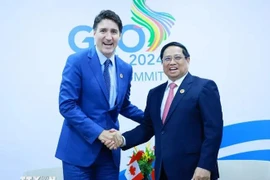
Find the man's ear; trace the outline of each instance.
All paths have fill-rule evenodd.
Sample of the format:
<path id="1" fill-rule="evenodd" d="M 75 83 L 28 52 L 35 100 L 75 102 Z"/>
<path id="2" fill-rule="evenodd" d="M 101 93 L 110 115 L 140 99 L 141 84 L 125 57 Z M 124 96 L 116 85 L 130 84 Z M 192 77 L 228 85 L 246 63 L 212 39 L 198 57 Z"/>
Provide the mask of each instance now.
<path id="1" fill-rule="evenodd" d="M 190 57 L 186 58 L 186 59 L 189 65 L 190 61 Z"/>
<path id="2" fill-rule="evenodd" d="M 119 40 L 121 40 L 122 34 L 121 32 L 119 35 Z"/>

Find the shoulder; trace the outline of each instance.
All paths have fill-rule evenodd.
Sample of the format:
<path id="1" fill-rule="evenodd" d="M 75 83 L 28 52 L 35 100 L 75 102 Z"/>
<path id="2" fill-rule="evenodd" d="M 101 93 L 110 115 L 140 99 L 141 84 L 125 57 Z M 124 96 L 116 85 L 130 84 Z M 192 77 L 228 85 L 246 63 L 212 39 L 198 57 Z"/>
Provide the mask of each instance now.
<path id="1" fill-rule="evenodd" d="M 153 94 L 154 93 L 159 92 L 166 88 L 167 84 L 167 82 L 163 83 L 149 90 L 149 94 Z"/>
<path id="2" fill-rule="evenodd" d="M 79 51 L 75 53 L 69 55 L 67 59 L 67 63 L 71 64 L 76 65 L 80 64 L 87 59 L 89 51 L 89 49 L 86 49 Z"/>
<path id="3" fill-rule="evenodd" d="M 216 86 L 216 84 L 214 80 L 200 77 L 198 76 L 193 76 L 192 74 L 193 83 L 195 83 L 195 84 L 203 87 L 207 86 L 212 85 Z"/>
<path id="4" fill-rule="evenodd" d="M 193 85 L 192 92 L 196 92 L 200 95 L 203 95 L 215 93 L 219 93 L 219 90 L 217 85 L 215 81 L 211 79 L 203 78 L 197 76 L 193 76 Z"/>
<path id="5" fill-rule="evenodd" d="M 115 56 L 115 60 L 118 67 L 119 65 L 119 68 L 127 72 L 132 73 L 133 69 L 131 65 L 118 56 L 116 54 Z"/>
<path id="6" fill-rule="evenodd" d="M 128 68 L 132 68 L 132 66 L 121 58 L 117 55 L 115 55 L 115 59 L 117 62 L 119 64 L 124 67 Z"/>

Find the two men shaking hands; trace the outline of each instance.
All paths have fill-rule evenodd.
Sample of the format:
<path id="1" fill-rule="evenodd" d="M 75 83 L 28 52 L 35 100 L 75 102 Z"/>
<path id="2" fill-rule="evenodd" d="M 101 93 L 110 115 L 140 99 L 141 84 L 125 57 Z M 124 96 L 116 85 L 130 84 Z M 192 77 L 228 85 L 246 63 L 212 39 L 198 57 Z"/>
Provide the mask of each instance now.
<path id="1" fill-rule="evenodd" d="M 124 144 L 124 138 L 120 132 L 114 129 L 109 129 L 111 130 L 103 130 L 103 132 L 99 135 L 98 139 L 106 146 L 111 150 L 116 149 L 119 147 L 123 146 Z"/>

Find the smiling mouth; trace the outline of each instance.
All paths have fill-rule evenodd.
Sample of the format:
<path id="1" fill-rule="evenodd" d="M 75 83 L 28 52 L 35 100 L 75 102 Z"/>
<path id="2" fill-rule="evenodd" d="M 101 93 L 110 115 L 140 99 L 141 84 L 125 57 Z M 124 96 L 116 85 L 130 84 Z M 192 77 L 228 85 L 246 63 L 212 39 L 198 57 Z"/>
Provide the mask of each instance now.
<path id="1" fill-rule="evenodd" d="M 113 43 L 104 43 L 102 44 L 106 47 L 112 47 L 113 45 Z"/>
<path id="2" fill-rule="evenodd" d="M 168 71 L 173 72 L 178 70 L 178 68 L 172 67 L 168 69 L 170 70 Z"/>

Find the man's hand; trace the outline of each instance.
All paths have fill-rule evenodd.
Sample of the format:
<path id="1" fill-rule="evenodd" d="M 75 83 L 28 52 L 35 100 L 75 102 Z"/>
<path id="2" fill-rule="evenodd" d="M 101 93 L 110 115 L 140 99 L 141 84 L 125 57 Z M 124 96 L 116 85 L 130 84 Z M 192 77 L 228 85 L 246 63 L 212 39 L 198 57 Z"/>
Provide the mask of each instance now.
<path id="1" fill-rule="evenodd" d="M 108 142 L 112 143 L 110 142 L 113 142 L 114 137 L 112 133 L 111 132 L 107 130 L 103 130 L 102 132 L 98 137 L 98 139 L 103 143 Z"/>
<path id="2" fill-rule="evenodd" d="M 210 171 L 207 170 L 199 167 L 198 166 L 195 170 L 194 174 L 192 178 L 192 180 L 210 180 L 210 175 L 211 175 Z"/>
<path id="3" fill-rule="evenodd" d="M 109 131 L 113 137 L 113 140 L 111 141 L 107 141 L 104 143 L 108 148 L 112 150 L 112 149 L 116 149 L 122 145 L 123 143 L 123 141 L 122 136 L 120 132 L 114 129 L 113 129 L 109 130 Z"/>

